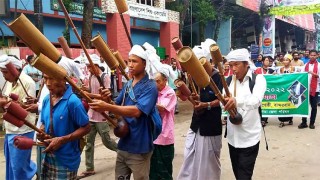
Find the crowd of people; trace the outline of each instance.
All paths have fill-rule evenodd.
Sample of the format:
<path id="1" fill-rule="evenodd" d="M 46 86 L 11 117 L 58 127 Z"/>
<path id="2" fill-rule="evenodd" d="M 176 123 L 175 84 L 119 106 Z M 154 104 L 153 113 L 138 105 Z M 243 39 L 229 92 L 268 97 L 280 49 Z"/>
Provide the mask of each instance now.
<path id="1" fill-rule="evenodd" d="M 18 101 L 29 113 L 27 121 L 36 125 L 44 133 L 36 133 L 27 126 L 17 127 L 6 121 L 5 126 L 6 131 L 4 148 L 6 163 L 6 179 L 32 179 L 35 174 L 40 179 L 77 179 L 95 175 L 94 156 L 95 138 L 98 132 L 102 140 L 104 146 L 117 154 L 115 165 L 115 179 L 130 179 L 131 175 L 136 180 L 146 180 L 173 179 L 174 139 L 174 126 L 175 114 L 179 113 L 177 93 L 178 89 L 174 82 L 178 79 L 183 79 L 188 85 L 186 73 L 180 70 L 175 59 L 170 59 L 170 65 L 160 64 L 160 59 L 155 50 L 150 44 L 134 45 L 129 53 L 126 72 L 131 79 L 123 79 L 123 83 L 118 96 L 114 98 L 113 74 L 99 56 L 90 54 L 93 64 L 86 60 L 83 66 L 64 56 L 57 65 L 65 69 L 67 73 L 93 101 L 87 104 L 75 89 L 67 82 L 51 75 L 43 73 L 28 63 L 24 66 L 17 56 L 0 55 L 0 69 L 7 83 L 2 88 L 2 95 L 0 99 L 0 106 L 4 107 L 11 101 L 10 94 L 15 92 L 19 97 Z M 256 159 L 258 155 L 262 126 L 266 126 L 267 118 L 262 118 L 260 114 L 260 108 L 267 85 L 263 74 L 278 74 L 300 72 L 308 72 L 310 76 L 310 96 L 311 114 L 308 126 L 307 118 L 302 118 L 302 123 L 297 127 L 315 129 L 315 119 L 317 112 L 317 99 L 319 92 L 319 68 L 317 59 L 318 55 L 316 50 L 305 51 L 305 55 L 301 58 L 301 53 L 280 54 L 274 59 L 269 56 L 264 57 L 260 54 L 256 61 L 252 61 L 247 49 L 238 49 L 232 51 L 224 57 L 224 72 L 219 72 L 212 64 L 212 71 L 208 75 L 224 95 L 222 76 L 231 77 L 227 84 L 233 97 L 226 97 L 224 103 L 220 102 L 214 90 L 209 86 L 192 93 L 188 99 L 194 103 L 191 123 L 186 138 L 184 154 L 184 159 L 177 178 L 179 180 L 221 179 L 221 173 L 220 152 L 222 147 L 222 127 L 226 122 L 226 134 L 232 167 L 235 179 L 251 179 L 253 174 Z M 101 113 L 106 113 L 112 117 L 122 116 L 128 127 L 129 133 L 117 142 L 110 137 L 110 125 Z M 21 150 L 14 146 L 14 140 L 18 135 L 36 139 L 46 145 L 37 147 L 37 165 L 31 161 L 31 150 Z M 212 40 L 208 40 L 193 49 L 198 59 L 202 57 L 210 57 L 209 47 L 216 42 Z M 159 112 L 162 122 L 162 132 L 155 138 L 152 132 L 154 131 L 152 114 Z M 84 149 L 86 171 L 78 172 L 82 147 L 83 137 L 87 137 Z M 19 77 L 14 76 L 7 67 L 7 63 L 12 63 L 19 73 Z M 279 126 L 283 128 L 285 121 L 292 125 L 292 117 L 281 117 Z M 236 114 L 222 120 L 222 109 Z M 29 55 L 26 62 L 31 61 L 36 57 Z M 101 88 L 100 78 L 105 88 Z M 240 116 L 241 122 L 235 122 Z"/>

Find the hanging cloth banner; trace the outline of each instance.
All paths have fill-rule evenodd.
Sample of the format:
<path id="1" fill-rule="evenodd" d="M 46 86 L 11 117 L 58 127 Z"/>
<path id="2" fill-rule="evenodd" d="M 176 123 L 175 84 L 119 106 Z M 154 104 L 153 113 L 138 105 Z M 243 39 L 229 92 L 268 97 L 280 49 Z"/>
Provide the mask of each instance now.
<path id="1" fill-rule="evenodd" d="M 262 111 L 263 117 L 293 117 L 291 116 L 300 117 L 309 117 L 309 82 L 308 73 L 294 73 L 290 74 L 270 75 L 264 75 L 266 79 L 267 83 L 267 87 L 261 107 L 262 107 Z"/>
<path id="2" fill-rule="evenodd" d="M 308 73 L 302 73 L 280 74 L 273 75 L 269 74 L 265 74 L 264 76 L 267 82 L 267 86 L 261 106 L 262 110 L 262 116 L 265 117 L 309 117 L 310 110 L 309 101 L 309 80 Z M 222 116 L 227 116 L 227 112 L 222 111 Z"/>
<path id="3" fill-rule="evenodd" d="M 304 14 L 308 14 L 319 13 L 320 11 L 320 0 L 293 0 L 295 1 L 289 0 L 275 0 L 274 3 L 275 6 L 274 7 L 270 9 L 270 14 L 275 15 L 283 15 L 287 16 Z"/>
<path id="4" fill-rule="evenodd" d="M 263 56 L 269 56 L 274 57 L 275 51 L 275 16 L 267 16 L 266 18 L 265 16 L 264 22 L 262 36 L 262 52 Z"/>

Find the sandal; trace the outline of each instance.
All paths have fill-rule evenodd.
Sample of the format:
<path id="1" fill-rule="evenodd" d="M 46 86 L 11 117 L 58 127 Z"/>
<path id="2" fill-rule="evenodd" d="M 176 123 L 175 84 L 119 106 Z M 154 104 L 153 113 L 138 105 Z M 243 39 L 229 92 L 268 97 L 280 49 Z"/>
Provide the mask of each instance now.
<path id="1" fill-rule="evenodd" d="M 86 171 L 82 172 L 78 177 L 77 175 L 77 179 L 80 179 L 91 176 L 95 174 L 95 171 Z"/>
<path id="2" fill-rule="evenodd" d="M 281 122 L 279 125 L 280 128 L 284 127 L 284 125 L 285 127 L 284 122 Z"/>

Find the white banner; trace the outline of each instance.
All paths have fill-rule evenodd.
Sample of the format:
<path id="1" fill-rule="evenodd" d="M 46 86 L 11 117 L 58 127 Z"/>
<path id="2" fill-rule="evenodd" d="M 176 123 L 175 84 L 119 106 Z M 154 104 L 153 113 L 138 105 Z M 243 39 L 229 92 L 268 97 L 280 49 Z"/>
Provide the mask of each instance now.
<path id="1" fill-rule="evenodd" d="M 150 20 L 165 22 L 168 22 L 168 11 L 165 9 L 156 8 L 154 7 L 136 3 L 132 3 L 128 2 L 129 15 L 132 17 L 135 17 Z"/>
<path id="2" fill-rule="evenodd" d="M 264 23 L 262 35 L 262 50 L 263 56 L 269 56 L 274 57 L 275 51 L 275 16 L 268 16 L 264 19 Z"/>

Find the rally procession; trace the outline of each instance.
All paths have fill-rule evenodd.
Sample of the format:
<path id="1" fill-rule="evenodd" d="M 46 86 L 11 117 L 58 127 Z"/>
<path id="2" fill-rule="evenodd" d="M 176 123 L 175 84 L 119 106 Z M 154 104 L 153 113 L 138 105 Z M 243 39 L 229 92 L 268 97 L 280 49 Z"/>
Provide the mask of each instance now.
<path id="1" fill-rule="evenodd" d="M 2 35 L 0 42 L 0 178 L 8 180 L 74 180 L 78 179 L 129 180 L 199 180 L 304 179 L 313 180 L 320 179 L 320 166 L 319 145 L 320 129 L 317 110 L 320 105 L 320 0 L 240 0 L 176 0 L 170 1 L 162 0 L 0 0 L 0 31 Z"/>

